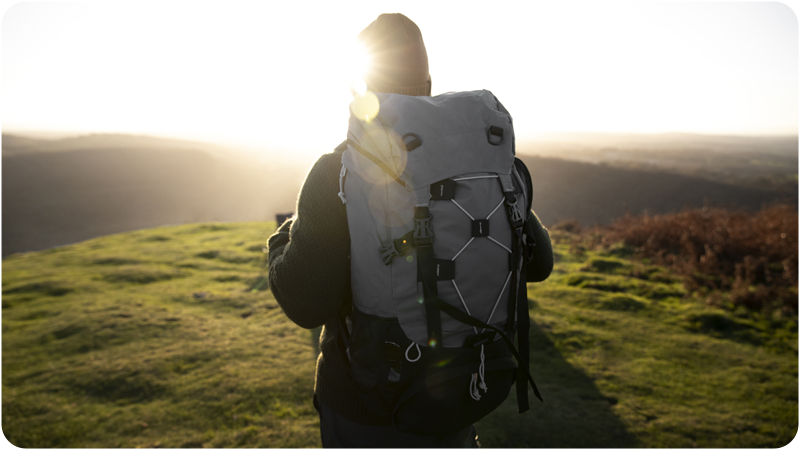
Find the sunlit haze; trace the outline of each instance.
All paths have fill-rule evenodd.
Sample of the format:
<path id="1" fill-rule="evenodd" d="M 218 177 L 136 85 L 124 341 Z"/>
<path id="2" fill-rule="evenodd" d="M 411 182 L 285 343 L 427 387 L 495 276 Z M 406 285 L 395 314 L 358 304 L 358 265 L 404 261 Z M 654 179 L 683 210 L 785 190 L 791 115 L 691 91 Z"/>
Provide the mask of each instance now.
<path id="1" fill-rule="evenodd" d="M 2 131 L 54 131 L 68 133 L 109 132 L 144 134 L 243 145 L 269 152 L 290 152 L 306 159 L 331 150 L 345 137 L 352 82 L 364 63 L 354 46 L 355 35 L 382 12 L 402 12 L 419 25 L 427 48 L 434 95 L 449 91 L 490 89 L 513 115 L 519 140 L 541 133 L 571 131 L 656 133 L 681 132 L 716 134 L 796 134 L 798 130 L 798 26 L 794 11 L 781 3 L 575 3 L 507 2 L 477 3 L 416 1 L 386 2 L 258 2 L 184 3 L 142 1 L 87 3 L 17 3 L 6 10 L 2 24 Z"/>

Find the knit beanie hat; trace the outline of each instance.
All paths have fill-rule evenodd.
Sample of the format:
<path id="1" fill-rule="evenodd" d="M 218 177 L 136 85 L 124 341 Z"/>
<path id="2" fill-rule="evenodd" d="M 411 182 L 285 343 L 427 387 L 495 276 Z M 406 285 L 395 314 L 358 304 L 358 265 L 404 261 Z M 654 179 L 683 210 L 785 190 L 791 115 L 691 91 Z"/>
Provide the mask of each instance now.
<path id="1" fill-rule="evenodd" d="M 380 93 L 393 93 L 414 96 L 429 96 L 431 92 L 431 78 L 429 73 L 427 53 L 420 31 L 416 24 L 404 15 L 398 14 L 382 14 L 358 34 L 357 39 L 365 49 L 370 59 L 370 67 L 363 77 L 369 90 Z"/>

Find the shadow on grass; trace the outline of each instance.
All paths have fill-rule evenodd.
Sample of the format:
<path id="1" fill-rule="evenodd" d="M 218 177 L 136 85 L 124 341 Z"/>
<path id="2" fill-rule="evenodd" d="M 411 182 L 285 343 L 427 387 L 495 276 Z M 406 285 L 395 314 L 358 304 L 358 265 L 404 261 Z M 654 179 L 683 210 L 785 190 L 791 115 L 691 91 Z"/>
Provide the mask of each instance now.
<path id="1" fill-rule="evenodd" d="M 531 372 L 546 402 L 542 403 L 534 397 L 529 387 L 531 410 L 523 414 L 518 414 L 515 387 L 503 405 L 476 425 L 482 447 L 537 447 L 560 448 L 611 447 L 636 447 L 638 442 L 629 434 L 613 410 L 618 399 L 604 396 L 595 385 L 593 380 L 582 371 L 569 364 L 542 330 L 533 322 L 531 329 Z"/>
<path id="2" fill-rule="evenodd" d="M 521 415 L 517 413 L 517 402 L 514 386 L 505 402 L 494 412 L 476 424 L 481 446 L 488 448 L 537 447 L 556 448 L 614 447 L 618 448 L 637 447 L 637 442 L 614 413 L 613 408 L 618 399 L 602 395 L 590 377 L 567 362 L 548 337 L 536 324 L 532 323 L 530 340 L 531 344 L 531 371 L 546 402 L 541 403 L 533 395 L 529 387 L 530 411 Z M 310 338 L 315 350 L 315 356 L 319 355 L 319 339 L 322 327 L 310 330 Z"/>

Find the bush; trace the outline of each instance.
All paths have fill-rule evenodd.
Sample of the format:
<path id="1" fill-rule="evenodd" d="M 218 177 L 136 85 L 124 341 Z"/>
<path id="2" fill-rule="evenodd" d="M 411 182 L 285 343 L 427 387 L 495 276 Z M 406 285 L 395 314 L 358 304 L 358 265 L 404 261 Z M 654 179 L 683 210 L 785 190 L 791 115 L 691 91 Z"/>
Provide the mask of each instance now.
<path id="1" fill-rule="evenodd" d="M 609 226 L 591 230 L 585 234 L 593 246 L 609 249 L 616 243 L 622 242 L 641 258 L 648 258 L 654 263 L 668 267 L 683 277 L 688 292 L 703 293 L 720 290 L 728 292 L 732 305 L 742 305 L 751 310 L 770 311 L 780 310 L 784 313 L 797 314 L 798 258 L 798 213 L 791 205 L 775 205 L 754 213 L 707 207 L 673 214 L 653 216 L 644 215 L 636 216 L 627 215 Z"/>

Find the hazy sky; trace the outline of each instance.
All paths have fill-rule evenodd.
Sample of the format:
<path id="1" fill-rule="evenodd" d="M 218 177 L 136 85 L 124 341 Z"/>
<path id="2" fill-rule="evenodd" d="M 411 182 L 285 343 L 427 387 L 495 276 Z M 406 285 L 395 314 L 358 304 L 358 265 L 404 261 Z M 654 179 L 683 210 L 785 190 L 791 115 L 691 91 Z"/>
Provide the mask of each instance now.
<path id="1" fill-rule="evenodd" d="M 792 9 L 780 3 L 633 2 L 458 2 L 405 0 L 353 2 L 180 2 L 18 3 L 6 8 L 2 23 L 2 131 L 37 130 L 134 133 L 244 144 L 291 151 L 310 156 L 329 151 L 345 138 L 352 72 L 347 61 L 355 35 L 382 12 L 402 12 L 419 24 L 428 50 L 434 95 L 453 90 L 490 89 L 513 115 L 518 138 L 552 131 L 649 132 L 689 132 L 719 134 L 796 134 L 798 130 L 798 21 Z"/>

